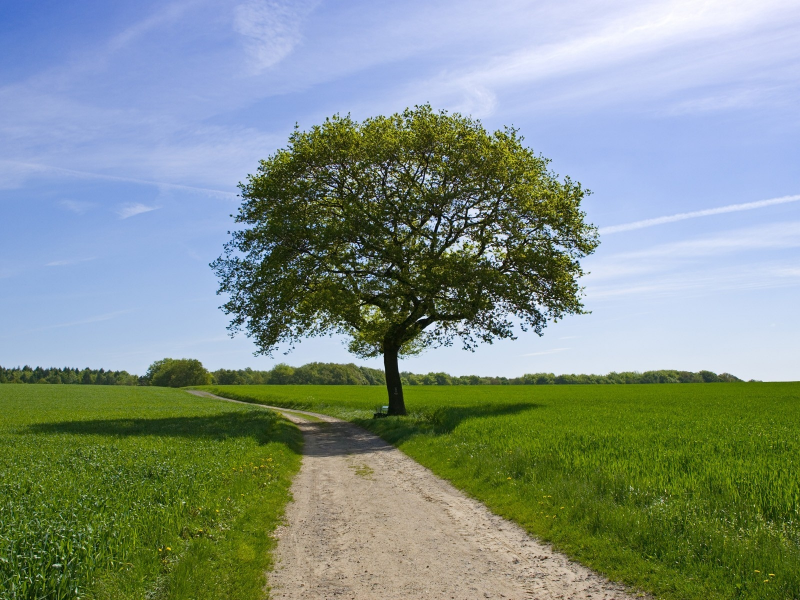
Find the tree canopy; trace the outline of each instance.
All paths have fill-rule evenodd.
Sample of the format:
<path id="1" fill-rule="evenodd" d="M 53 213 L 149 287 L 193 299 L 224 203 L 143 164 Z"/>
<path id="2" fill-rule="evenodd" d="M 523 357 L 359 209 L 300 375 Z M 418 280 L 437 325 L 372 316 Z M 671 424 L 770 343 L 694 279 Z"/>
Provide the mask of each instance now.
<path id="1" fill-rule="evenodd" d="M 151 385 L 165 387 L 181 387 L 197 385 L 206 385 L 212 383 L 212 377 L 199 360 L 193 359 L 176 359 L 166 358 L 152 363 L 143 379 Z"/>
<path id="2" fill-rule="evenodd" d="M 139 384 L 139 377 L 130 374 L 126 371 L 118 371 L 86 368 L 82 369 L 66 367 L 60 368 L 51 367 L 45 368 L 38 366 L 34 368 L 26 365 L 22 367 L 8 368 L 0 367 L 0 383 L 35 383 L 68 384 L 121 385 L 135 386 Z"/>
<path id="3" fill-rule="evenodd" d="M 515 326 L 541 334 L 548 321 L 584 311 L 578 279 L 583 273 L 578 260 L 593 252 L 598 243 L 597 230 L 585 221 L 580 205 L 587 192 L 568 177 L 561 179 L 547 168 L 549 161 L 525 146 L 517 130 L 509 127 L 490 133 L 478 121 L 423 105 L 386 117 L 380 116 L 357 122 L 347 116 L 335 116 L 305 132 L 295 128 L 287 146 L 261 162 L 257 172 L 240 185 L 243 201 L 235 220 L 243 226 L 232 233 L 222 255 L 211 265 L 220 279 L 219 292 L 230 296 L 222 308 L 232 318 L 229 330 L 247 332 L 264 355 L 304 337 L 333 333 L 349 335 L 351 351 L 362 357 L 383 354 L 391 415 L 405 412 L 397 357 L 458 341 L 467 349 L 514 335 Z"/>

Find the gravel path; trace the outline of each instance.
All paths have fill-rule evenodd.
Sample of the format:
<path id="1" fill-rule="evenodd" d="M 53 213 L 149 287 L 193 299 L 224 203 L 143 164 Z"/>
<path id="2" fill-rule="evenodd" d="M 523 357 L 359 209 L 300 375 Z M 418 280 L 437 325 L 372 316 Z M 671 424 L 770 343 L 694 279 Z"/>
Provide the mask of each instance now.
<path id="1" fill-rule="evenodd" d="M 286 525 L 277 530 L 276 570 L 269 575 L 271 597 L 291 599 L 474 599 L 478 598 L 539 599 L 630 599 L 634 595 L 536 541 L 518 526 L 490 513 L 486 508 L 376 436 L 351 424 L 324 415 L 274 408 L 298 425 L 305 438 L 303 464 L 291 488 L 294 501 L 287 506 Z M 306 421 L 301 415 L 308 414 L 320 421 Z"/>

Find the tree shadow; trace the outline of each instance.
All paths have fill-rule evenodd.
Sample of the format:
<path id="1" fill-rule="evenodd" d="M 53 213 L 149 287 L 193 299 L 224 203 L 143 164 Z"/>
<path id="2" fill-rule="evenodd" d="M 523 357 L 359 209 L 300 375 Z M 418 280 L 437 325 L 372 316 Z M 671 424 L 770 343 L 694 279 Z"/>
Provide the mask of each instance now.
<path id="1" fill-rule="evenodd" d="M 255 411 L 231 412 L 207 416 L 167 417 L 163 418 L 127 418 L 67 421 L 31 424 L 21 433 L 89 435 L 123 438 L 144 436 L 204 439 L 223 441 L 232 438 L 250 437 L 262 445 L 273 442 L 285 443 L 294 452 L 312 456 L 330 456 L 355 455 L 389 451 L 396 445 L 413 436 L 421 434 L 444 435 L 450 433 L 461 423 L 470 419 L 512 415 L 539 408 L 538 404 L 518 403 L 443 407 L 415 412 L 406 417 L 391 417 L 383 419 L 356 419 L 352 422 L 304 422 L 297 428 L 274 412 L 261 410 Z M 307 434 L 305 448 L 301 431 Z"/>
<path id="2" fill-rule="evenodd" d="M 164 418 L 131 418 L 67 421 L 31 424 L 21 433 L 36 433 L 86 435 L 96 435 L 114 437 L 141 437 L 145 436 L 208 439 L 223 441 L 232 438 L 251 437 L 260 445 L 276 442 L 284 443 L 297 453 L 302 451 L 302 436 L 294 426 L 274 413 L 265 411 L 249 411 L 247 412 L 233 412 L 207 416 L 168 417 Z"/>
<path id="3" fill-rule="evenodd" d="M 526 411 L 543 408 L 543 405 L 532 403 L 516 403 L 512 404 L 488 404 L 464 406 L 439 407 L 418 412 L 412 412 L 408 417 L 377 419 L 361 419 L 354 421 L 361 426 L 377 434 L 390 443 L 396 445 L 415 435 L 424 434 L 439 436 L 449 434 L 460 424 L 470 419 L 496 417 L 519 414 Z"/>
<path id="4" fill-rule="evenodd" d="M 394 447 L 371 432 L 352 423 L 343 421 L 341 422 L 307 422 L 300 425 L 300 429 L 306 435 L 303 452 L 303 456 L 323 457 L 370 454 L 393 451 Z"/>
<path id="5" fill-rule="evenodd" d="M 542 406 L 530 403 L 518 403 L 516 404 L 491 404 L 472 406 L 441 407 L 430 410 L 417 412 L 405 417 L 391 417 L 379 419 L 355 419 L 351 422 L 307 422 L 300 424 L 300 429 L 307 435 L 303 455 L 317 457 L 371 454 L 392 451 L 396 445 L 413 436 L 420 434 L 445 435 L 451 432 L 461 423 L 469 419 L 513 415 Z"/>

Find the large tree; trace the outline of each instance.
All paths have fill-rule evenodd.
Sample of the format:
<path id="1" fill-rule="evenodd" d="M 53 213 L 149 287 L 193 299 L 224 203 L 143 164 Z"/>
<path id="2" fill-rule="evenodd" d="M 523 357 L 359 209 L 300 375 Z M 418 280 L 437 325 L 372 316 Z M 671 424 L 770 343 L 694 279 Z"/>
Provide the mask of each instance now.
<path id="1" fill-rule="evenodd" d="M 582 312 L 579 259 L 593 252 L 598 243 L 596 228 L 585 222 L 580 206 L 586 192 L 578 183 L 548 171 L 548 161 L 523 145 L 523 139 L 513 127 L 488 133 L 479 121 L 461 115 L 435 111 L 425 104 L 388 117 L 370 118 L 360 123 L 338 115 L 307 131 L 294 130 L 287 146 L 261 162 L 257 172 L 240 185 L 243 201 L 235 220 L 244 227 L 233 232 L 223 254 L 211 265 L 221 281 L 219 292 L 230 296 L 222 308 L 231 317 L 230 331 L 245 330 L 264 355 L 304 337 L 333 333 L 349 335 L 351 352 L 364 357 L 383 355 L 391 415 L 406 414 L 397 358 L 460 339 L 465 349 L 500 338 L 514 338 L 514 326 L 541 334 L 548 320 Z"/>

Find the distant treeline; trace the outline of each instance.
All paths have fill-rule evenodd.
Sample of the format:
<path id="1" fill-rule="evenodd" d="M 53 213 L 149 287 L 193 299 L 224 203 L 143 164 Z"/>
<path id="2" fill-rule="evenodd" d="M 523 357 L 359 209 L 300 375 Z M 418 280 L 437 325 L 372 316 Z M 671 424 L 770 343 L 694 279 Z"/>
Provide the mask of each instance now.
<path id="1" fill-rule="evenodd" d="M 694 383 L 737 382 L 742 380 L 728 373 L 716 374 L 710 371 L 695 372 L 670 370 L 612 373 L 601 375 L 536 373 L 514 378 L 501 377 L 453 376 L 443 372 L 423 374 L 401 372 L 402 384 L 408 386 L 423 385 L 537 385 Z M 316 362 L 297 367 L 280 364 L 267 371 L 259 371 L 248 368 L 240 370 L 219 369 L 210 373 L 213 383 L 219 385 L 291 384 L 340 385 L 386 385 L 383 371 L 353 364 L 320 363 Z M 48 383 L 114 385 L 159 385 L 146 376 L 140 377 L 121 371 L 62 368 L 46 368 L 25 366 L 21 368 L 0 368 L 0 383 Z"/>
<path id="2" fill-rule="evenodd" d="M 5 368 L 0 365 L 0 383 L 31 383 L 54 384 L 83 384 L 106 385 L 140 385 L 140 378 L 125 371 L 107 371 L 100 369 L 54 368 L 31 367 L 26 365 L 20 368 Z"/>
<path id="3" fill-rule="evenodd" d="M 430 373 L 423 375 L 404 372 L 400 374 L 404 385 L 556 385 L 579 384 L 643 384 L 666 383 L 696 383 L 741 382 L 742 380 L 728 373 L 716 374 L 710 371 L 693 372 L 672 370 L 658 370 L 658 371 L 610 373 L 606 375 L 566 374 L 558 375 L 551 373 L 526 374 L 517 378 L 468 376 L 452 376 L 446 373 Z"/>
<path id="4" fill-rule="evenodd" d="M 716 374 L 710 371 L 693 372 L 672 370 L 611 373 L 607 375 L 557 375 L 550 373 L 527 374 L 517 378 L 469 376 L 453 376 L 443 372 L 423 374 L 401 372 L 401 378 L 404 386 L 423 385 L 550 385 L 577 384 L 628 384 L 737 382 L 742 380 L 728 373 Z M 351 364 L 311 363 L 296 368 L 281 363 L 269 371 L 241 370 L 220 370 L 212 372 L 214 382 L 219 385 L 276 384 L 359 385 L 386 385 L 383 371 Z"/>
<path id="5" fill-rule="evenodd" d="M 384 371 L 350 364 L 323 363 L 315 362 L 298 367 L 294 367 L 284 364 L 279 364 L 268 371 L 256 371 L 251 369 L 237 370 L 220 369 L 211 373 L 215 384 L 220 385 L 279 384 L 351 385 L 385 385 Z"/>

